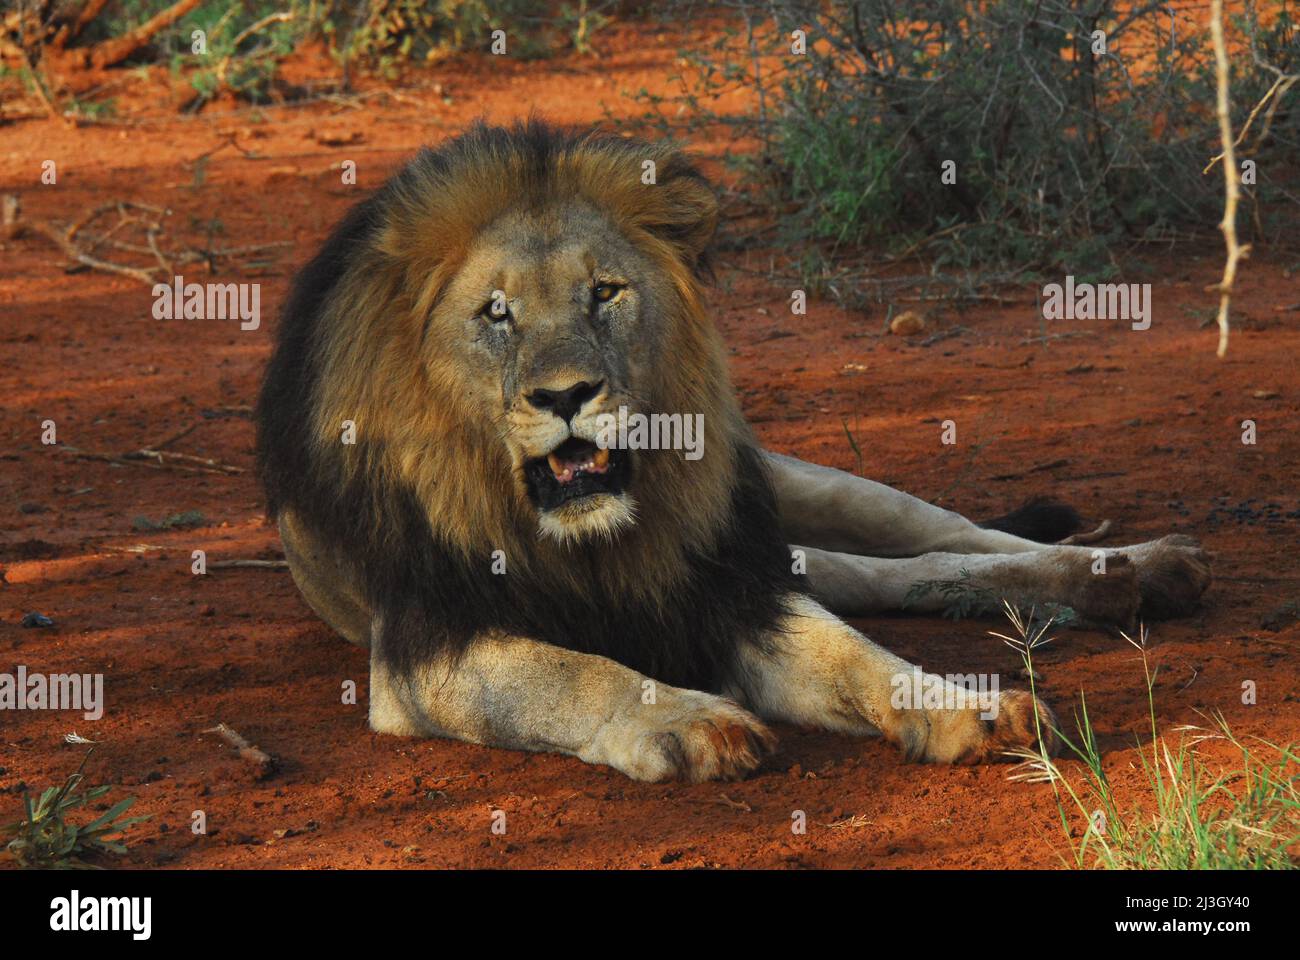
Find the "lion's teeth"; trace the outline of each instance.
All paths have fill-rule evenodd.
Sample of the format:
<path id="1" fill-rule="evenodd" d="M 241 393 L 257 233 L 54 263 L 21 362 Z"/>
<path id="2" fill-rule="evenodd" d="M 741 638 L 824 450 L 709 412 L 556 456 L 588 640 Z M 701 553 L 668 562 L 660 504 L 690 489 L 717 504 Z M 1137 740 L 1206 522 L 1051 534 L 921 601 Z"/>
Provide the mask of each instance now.
<path id="1" fill-rule="evenodd" d="M 584 460 L 569 460 L 554 452 L 547 455 L 546 459 L 554 477 L 561 484 L 569 483 L 583 473 L 606 473 L 610 459 L 610 452 L 606 449 L 596 448 L 593 454 Z"/>

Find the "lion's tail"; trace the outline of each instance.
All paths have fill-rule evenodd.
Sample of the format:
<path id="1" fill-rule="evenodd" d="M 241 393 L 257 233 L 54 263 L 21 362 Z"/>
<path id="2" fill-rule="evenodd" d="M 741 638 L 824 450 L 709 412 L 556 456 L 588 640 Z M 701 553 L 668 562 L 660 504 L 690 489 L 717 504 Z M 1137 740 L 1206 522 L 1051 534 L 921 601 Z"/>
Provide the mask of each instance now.
<path id="1" fill-rule="evenodd" d="M 1082 521 L 1076 509 L 1050 498 L 1041 497 L 1032 499 L 1006 515 L 981 522 L 978 526 L 1007 533 L 1041 543 L 1055 543 L 1078 532 L 1082 526 Z"/>

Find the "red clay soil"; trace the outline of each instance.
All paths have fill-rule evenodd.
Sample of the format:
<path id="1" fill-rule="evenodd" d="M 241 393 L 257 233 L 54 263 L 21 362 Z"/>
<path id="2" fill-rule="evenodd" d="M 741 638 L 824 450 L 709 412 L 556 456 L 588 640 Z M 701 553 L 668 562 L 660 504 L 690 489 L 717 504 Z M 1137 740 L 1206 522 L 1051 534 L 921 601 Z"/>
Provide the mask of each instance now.
<path id="1" fill-rule="evenodd" d="M 252 471 L 249 415 L 288 280 L 346 208 L 421 143 L 441 141 L 480 115 L 498 122 L 536 112 L 565 123 L 630 111 L 624 92 L 664 88 L 679 38 L 609 31 L 601 60 L 563 59 L 527 64 L 460 59 L 357 102 L 251 109 L 232 102 L 179 118 L 163 71 L 122 88 L 117 121 L 73 129 L 50 119 L 0 129 L 0 189 L 22 194 L 25 218 L 67 222 L 95 204 L 123 198 L 169 206 L 173 223 L 219 218 L 227 244 L 291 242 L 279 266 L 236 278 L 262 282 L 262 329 L 243 333 L 234 322 L 153 319 L 147 285 L 97 272 L 69 273 L 55 248 L 33 233 L 0 242 L 3 427 L 0 457 L 0 671 L 104 673 L 106 712 L 98 722 L 48 710 L 0 713 L 0 823 L 19 812 L 21 792 L 63 780 L 87 748 L 62 742 L 71 730 L 100 743 L 86 772 L 152 818 L 134 829 L 122 864 L 134 867 L 1056 867 L 1065 850 L 1049 786 L 1008 782 L 1008 767 L 908 766 L 889 745 L 784 727 L 779 752 L 744 783 L 645 784 L 571 758 L 372 734 L 367 727 L 367 655 L 336 637 L 307 609 L 284 570 L 234 569 L 191 575 L 191 550 L 206 549 L 209 560 L 279 556 Z M 1208 316 L 1223 260 L 1215 243 L 1133 267 L 1130 279 L 1153 283 L 1153 325 L 1140 334 L 1115 321 L 1057 321 L 1044 333 L 1031 288 L 1013 302 L 931 312 L 927 332 L 907 339 L 882 333 L 884 317 L 813 302 L 805 318 L 789 315 L 789 288 L 766 280 L 769 253 L 725 255 L 712 304 L 733 351 L 734 379 L 760 439 L 774 449 L 855 471 L 845 424 L 858 440 L 866 475 L 979 517 L 1049 492 L 1118 527 L 1111 544 L 1186 532 L 1216 553 L 1215 580 L 1196 616 L 1153 627 L 1157 713 L 1166 731 L 1220 709 L 1237 733 L 1283 742 L 1300 739 L 1300 627 L 1269 615 L 1300 596 L 1300 462 L 1298 266 L 1261 252 L 1242 267 L 1230 353 L 1218 361 Z M 1041 689 L 1064 717 L 1083 689 L 1116 786 L 1127 803 L 1141 797 L 1136 738 L 1149 728 L 1140 660 L 1120 637 L 1096 630 L 1066 630 L 1040 654 Z M 1017 674 L 1017 655 L 985 632 L 1002 624 L 898 615 L 857 624 L 879 642 L 934 671 Z M 238 475 L 195 474 L 76 458 L 63 447 L 120 455 L 195 425 L 173 449 L 242 467 Z M 225 722 L 278 759 L 278 771 L 261 778 L 208 728 Z M 135 524 L 194 510 L 207 519 L 196 529 L 140 530 Z M 213 152 L 199 175 L 191 163 L 234 132 L 241 148 Z M 356 160 L 360 186 L 342 186 L 337 164 Z M 959 444 L 941 446 L 939 422 L 956 420 Z M 53 618 L 52 629 L 19 627 L 30 610 Z M 58 162 L 57 186 L 38 183 L 44 159 Z M 43 420 L 56 421 L 58 446 L 39 442 Z M 1241 443 L 1244 419 L 1257 422 L 1258 444 Z M 1233 755 L 1220 744 L 1201 748 L 1213 764 Z M 493 810 L 506 811 L 507 834 L 491 833 Z M 1258 704 L 1242 705 L 1245 680 L 1258 685 Z M 793 812 L 806 812 L 807 835 L 791 833 Z M 196 836 L 190 818 L 201 809 L 209 829 Z M 356 704 L 342 703 L 346 683 L 356 684 Z M 692 145 L 716 158 L 723 142 Z"/>

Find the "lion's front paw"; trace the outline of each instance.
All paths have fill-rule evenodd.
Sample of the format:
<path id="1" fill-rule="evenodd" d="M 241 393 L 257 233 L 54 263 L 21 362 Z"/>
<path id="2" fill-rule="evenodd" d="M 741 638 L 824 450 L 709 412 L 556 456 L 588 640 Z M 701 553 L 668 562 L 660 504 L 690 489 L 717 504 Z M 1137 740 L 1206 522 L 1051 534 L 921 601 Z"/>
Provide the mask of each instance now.
<path id="1" fill-rule="evenodd" d="M 1017 757 L 1008 753 L 1015 750 L 1030 750 L 1036 752 L 1045 747 L 1049 757 L 1059 754 L 1061 742 L 1057 734 L 1058 722 L 1050 706 L 1025 691 L 1012 690 L 1000 693 L 997 717 L 981 721 L 984 733 L 968 743 L 965 750 L 952 761 L 958 763 L 977 763 L 1015 761 Z"/>
<path id="2" fill-rule="evenodd" d="M 1195 539 L 1182 535 L 1171 535 L 1124 550 L 1136 564 L 1141 601 L 1140 616 L 1151 619 L 1166 619 L 1189 614 L 1212 581 L 1211 558 Z"/>
<path id="3" fill-rule="evenodd" d="M 729 699 L 702 692 L 659 688 L 657 703 L 636 705 L 630 715 L 611 723 L 602 736 L 598 755 L 583 758 L 609 764 L 635 779 L 655 782 L 679 778 L 694 782 L 715 779 L 740 779 L 754 769 L 776 747 L 776 737 L 760 720 Z"/>
<path id="4" fill-rule="evenodd" d="M 1055 716 L 1049 706 L 1024 691 L 1012 690 L 999 692 L 995 710 L 989 705 L 959 709 L 933 709 L 915 712 L 918 716 L 908 716 L 899 744 L 909 758 L 926 762 L 971 764 L 1014 760 L 1009 751 L 1020 749 L 1039 751 L 1039 737 L 1050 755 L 1057 755 L 1060 747 Z"/>

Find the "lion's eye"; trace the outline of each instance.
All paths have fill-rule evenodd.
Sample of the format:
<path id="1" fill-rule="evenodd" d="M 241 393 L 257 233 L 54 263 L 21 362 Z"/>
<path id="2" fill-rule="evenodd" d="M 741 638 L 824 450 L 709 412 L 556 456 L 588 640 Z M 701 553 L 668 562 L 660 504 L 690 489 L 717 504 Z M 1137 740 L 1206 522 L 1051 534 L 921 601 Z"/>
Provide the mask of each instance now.
<path id="1" fill-rule="evenodd" d="M 594 287 L 593 292 L 593 296 L 596 301 L 602 303 L 609 303 L 616 302 L 625 288 L 621 285 L 610 283 L 601 283 Z"/>
<path id="2" fill-rule="evenodd" d="M 495 291 L 493 295 L 483 306 L 479 311 L 479 315 L 493 322 L 501 322 L 509 319 L 511 315 L 510 309 L 505 296 L 501 291 Z"/>

